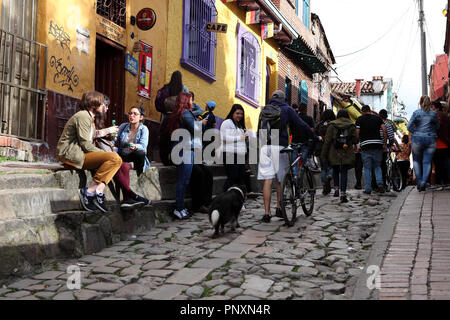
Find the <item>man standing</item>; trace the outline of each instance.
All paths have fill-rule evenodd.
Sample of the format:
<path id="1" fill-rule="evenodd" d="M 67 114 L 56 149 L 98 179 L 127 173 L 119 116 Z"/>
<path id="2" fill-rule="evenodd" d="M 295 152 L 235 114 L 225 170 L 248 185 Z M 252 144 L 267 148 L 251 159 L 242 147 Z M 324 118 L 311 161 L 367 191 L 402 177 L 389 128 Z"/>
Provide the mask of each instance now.
<path id="1" fill-rule="evenodd" d="M 371 109 L 368 105 L 364 105 L 362 108 L 363 115 L 356 120 L 357 133 L 360 138 L 360 147 L 362 151 L 362 158 L 364 170 L 365 194 L 371 194 L 372 188 L 371 184 L 372 178 L 372 168 L 375 172 L 376 182 L 378 186 L 378 193 L 385 193 L 383 182 L 381 167 L 382 155 L 383 151 L 387 151 L 387 131 L 385 125 L 380 117 L 371 113 Z M 380 127 L 383 133 L 383 140 L 380 136 Z"/>
<path id="2" fill-rule="evenodd" d="M 293 132 L 308 139 L 315 139 L 315 135 L 311 129 L 285 101 L 284 91 L 276 90 L 273 94 L 268 106 L 264 107 L 261 113 L 258 128 L 258 134 L 261 139 L 262 130 L 267 130 L 267 135 L 272 139 L 268 139 L 267 144 L 260 147 L 260 160 L 258 166 L 258 180 L 264 180 L 263 195 L 265 211 L 262 221 L 269 223 L 272 217 L 270 207 L 272 188 L 272 181 L 276 176 L 278 180 L 277 187 L 277 202 L 276 217 L 283 217 L 281 212 L 280 201 L 281 182 L 289 165 L 289 159 L 288 154 L 280 154 L 281 150 L 289 145 L 289 140 L 288 127 Z M 267 122 L 263 121 L 263 116 L 269 112 L 264 110 L 266 108 L 275 111 L 271 114 L 275 115 L 270 122 L 269 128 L 267 128 Z M 278 130 L 279 141 L 274 138 L 277 136 L 275 131 Z"/>
<path id="3" fill-rule="evenodd" d="M 302 145 L 300 152 L 302 156 L 303 161 L 307 161 L 310 150 L 307 144 L 309 138 L 296 132 L 292 132 L 292 143 L 296 144 L 301 143 Z M 298 108 L 298 114 L 301 119 L 307 124 L 312 131 L 314 131 L 315 126 L 313 118 L 307 114 L 307 106 L 305 103 L 301 103 Z M 297 148 L 292 154 L 294 160 L 298 155 Z M 294 167 L 294 173 L 297 177 L 298 173 L 298 167 Z"/>
<path id="4" fill-rule="evenodd" d="M 400 146 L 395 138 L 394 130 L 393 130 L 392 126 L 387 119 L 388 115 L 387 110 L 383 109 L 379 111 L 379 115 L 381 118 L 386 128 L 387 136 L 388 140 L 387 143 L 389 147 L 393 147 L 394 143 L 398 150 L 400 150 Z M 388 150 L 384 151 L 383 152 L 382 161 L 381 166 L 384 186 L 386 186 L 386 176 L 387 170 L 386 161 L 389 154 Z M 381 128 L 380 129 L 380 137 L 383 138 L 383 132 Z"/>

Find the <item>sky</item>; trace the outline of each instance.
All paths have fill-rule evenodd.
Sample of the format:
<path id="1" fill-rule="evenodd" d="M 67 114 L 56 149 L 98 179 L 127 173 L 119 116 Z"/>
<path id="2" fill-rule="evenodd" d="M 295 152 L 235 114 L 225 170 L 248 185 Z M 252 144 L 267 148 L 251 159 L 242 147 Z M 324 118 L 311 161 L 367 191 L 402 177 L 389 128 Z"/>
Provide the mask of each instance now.
<path id="1" fill-rule="evenodd" d="M 420 42 L 418 0 L 312 0 L 311 5 L 311 11 L 319 16 L 323 25 L 332 50 L 337 62 L 334 66 L 338 74 L 339 79 L 345 82 L 353 82 L 358 78 L 371 81 L 373 76 L 382 76 L 393 79 L 394 90 L 407 107 L 408 119 L 418 107 L 418 102 L 422 94 Z M 426 21 L 425 30 L 427 34 L 427 73 L 434 62 L 436 55 L 444 53 L 444 47 L 446 27 L 446 18 L 441 11 L 446 8 L 447 0 L 423 0 Z M 364 48 L 368 48 L 358 53 L 344 56 Z"/>

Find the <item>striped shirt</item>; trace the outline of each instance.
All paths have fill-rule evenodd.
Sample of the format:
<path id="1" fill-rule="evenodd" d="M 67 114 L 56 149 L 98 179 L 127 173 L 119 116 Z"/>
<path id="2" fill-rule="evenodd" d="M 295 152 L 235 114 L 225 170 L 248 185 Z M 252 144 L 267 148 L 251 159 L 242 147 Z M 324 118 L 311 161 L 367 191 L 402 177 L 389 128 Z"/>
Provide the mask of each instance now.
<path id="1" fill-rule="evenodd" d="M 371 114 L 365 114 L 359 117 L 356 121 L 356 127 L 360 130 L 359 135 L 360 140 L 360 144 L 362 151 L 373 149 L 382 149 L 384 143 L 379 134 L 381 126 L 383 123 L 382 119 L 378 116 Z"/>
<path id="2" fill-rule="evenodd" d="M 387 132 L 388 138 L 387 136 L 388 145 L 391 146 L 394 144 L 395 134 L 394 136 L 394 131 L 391 124 L 387 120 L 383 120 L 383 124 L 384 123 L 387 130 Z M 380 136 L 383 141 L 384 136 L 383 133 L 383 131 L 380 127 Z"/>

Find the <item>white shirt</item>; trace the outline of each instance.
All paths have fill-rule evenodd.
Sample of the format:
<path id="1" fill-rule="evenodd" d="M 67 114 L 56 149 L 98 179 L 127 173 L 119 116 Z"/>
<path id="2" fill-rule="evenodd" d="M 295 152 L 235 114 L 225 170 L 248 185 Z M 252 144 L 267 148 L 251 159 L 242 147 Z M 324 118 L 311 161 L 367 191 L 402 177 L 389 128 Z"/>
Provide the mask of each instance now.
<path id="1" fill-rule="evenodd" d="M 222 124 L 220 128 L 221 137 L 223 145 L 223 151 L 228 153 L 245 154 L 247 150 L 246 143 L 245 139 L 242 139 L 242 135 L 245 133 L 243 129 L 237 127 L 234 123 L 232 119 L 226 119 Z"/>

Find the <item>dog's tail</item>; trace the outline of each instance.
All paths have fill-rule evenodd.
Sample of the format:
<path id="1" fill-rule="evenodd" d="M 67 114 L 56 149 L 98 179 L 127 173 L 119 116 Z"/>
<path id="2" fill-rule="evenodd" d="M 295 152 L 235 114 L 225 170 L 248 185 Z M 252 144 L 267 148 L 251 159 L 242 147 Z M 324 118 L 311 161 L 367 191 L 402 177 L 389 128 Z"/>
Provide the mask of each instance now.
<path id="1" fill-rule="evenodd" d="M 216 226 L 219 220 L 220 216 L 220 214 L 218 210 L 214 210 L 211 214 L 211 222 L 214 228 Z"/>

